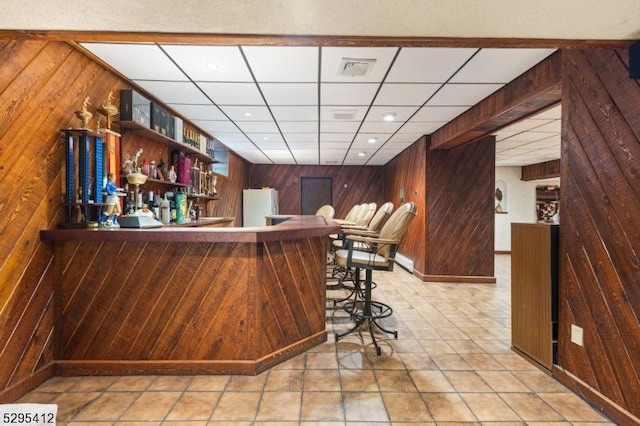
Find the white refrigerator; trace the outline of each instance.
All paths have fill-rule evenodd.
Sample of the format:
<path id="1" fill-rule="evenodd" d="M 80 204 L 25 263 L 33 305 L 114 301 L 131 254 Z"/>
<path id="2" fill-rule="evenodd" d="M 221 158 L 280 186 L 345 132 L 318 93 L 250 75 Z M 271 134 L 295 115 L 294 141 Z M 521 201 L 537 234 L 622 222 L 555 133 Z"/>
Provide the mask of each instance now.
<path id="1" fill-rule="evenodd" d="M 258 226 L 266 226 L 266 216 L 278 214 L 278 191 L 272 188 L 265 189 L 243 189 L 243 227 Z"/>

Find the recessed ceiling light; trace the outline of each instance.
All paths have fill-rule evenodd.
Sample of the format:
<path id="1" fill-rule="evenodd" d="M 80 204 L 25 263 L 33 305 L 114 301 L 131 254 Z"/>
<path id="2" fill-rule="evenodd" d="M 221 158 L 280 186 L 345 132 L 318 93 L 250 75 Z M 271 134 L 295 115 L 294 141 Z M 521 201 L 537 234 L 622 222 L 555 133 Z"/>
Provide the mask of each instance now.
<path id="1" fill-rule="evenodd" d="M 372 137 L 368 138 L 368 143 L 373 144 L 375 144 L 378 140 L 378 138 L 376 137 Z"/>
<path id="2" fill-rule="evenodd" d="M 396 117 L 396 114 L 394 113 L 387 113 L 383 116 L 383 120 L 386 121 L 395 121 Z"/>
<path id="3" fill-rule="evenodd" d="M 244 116 L 248 117 L 252 116 L 252 113 L 250 112 L 246 112 L 245 111 Z"/>
<path id="4" fill-rule="evenodd" d="M 367 156 L 366 155 L 366 153 L 362 151 L 359 151 L 357 155 L 361 157 Z"/>
<path id="5" fill-rule="evenodd" d="M 206 67 L 210 69 L 215 70 L 218 68 L 218 65 L 214 63 L 208 63 L 207 62 Z"/>
<path id="6" fill-rule="evenodd" d="M 264 136 L 263 138 L 264 140 L 268 140 L 268 136 Z"/>

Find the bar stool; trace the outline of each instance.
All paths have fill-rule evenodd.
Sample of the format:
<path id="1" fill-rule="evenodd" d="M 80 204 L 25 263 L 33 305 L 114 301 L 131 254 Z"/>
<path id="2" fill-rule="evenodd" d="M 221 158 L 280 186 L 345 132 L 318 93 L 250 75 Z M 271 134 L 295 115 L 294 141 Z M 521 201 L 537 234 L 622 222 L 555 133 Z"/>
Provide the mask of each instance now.
<path id="1" fill-rule="evenodd" d="M 367 324 L 377 355 L 381 355 L 381 349 L 374 335 L 374 326 L 387 334 L 392 334 L 397 339 L 397 331 L 386 329 L 377 322 L 392 315 L 393 311 L 392 307 L 382 302 L 372 300 L 372 270 L 392 271 L 394 266 L 398 246 L 412 220 L 416 216 L 417 208 L 414 202 L 408 202 L 399 207 L 391 216 L 381 230 L 379 236 L 375 237 L 358 235 L 350 235 L 346 236 L 347 248 L 336 251 L 335 258 L 338 265 L 354 268 L 355 272 L 354 284 L 356 288 L 356 293 L 361 293 L 363 297 L 346 302 L 343 307 L 355 321 L 354 326 L 345 332 L 335 334 L 336 341 L 345 336 L 352 333 Z M 355 249 L 355 242 L 366 243 L 370 247 L 368 251 Z M 364 290 L 360 289 L 360 269 L 365 269 Z"/>

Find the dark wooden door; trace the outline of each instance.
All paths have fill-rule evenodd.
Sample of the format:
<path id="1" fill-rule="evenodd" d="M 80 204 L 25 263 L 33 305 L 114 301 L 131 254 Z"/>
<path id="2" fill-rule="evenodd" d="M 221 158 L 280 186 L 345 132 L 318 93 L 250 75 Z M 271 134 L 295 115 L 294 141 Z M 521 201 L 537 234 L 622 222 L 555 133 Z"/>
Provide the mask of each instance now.
<path id="1" fill-rule="evenodd" d="M 301 177 L 301 214 L 315 214 L 319 207 L 328 204 L 332 204 L 332 177 Z"/>

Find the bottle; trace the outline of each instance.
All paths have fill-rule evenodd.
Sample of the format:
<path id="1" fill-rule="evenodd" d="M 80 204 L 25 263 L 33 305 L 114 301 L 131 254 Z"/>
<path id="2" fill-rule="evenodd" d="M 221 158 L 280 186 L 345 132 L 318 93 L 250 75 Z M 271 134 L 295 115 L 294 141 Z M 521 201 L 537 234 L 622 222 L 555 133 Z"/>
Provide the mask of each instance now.
<path id="1" fill-rule="evenodd" d="M 161 222 L 167 226 L 170 222 L 170 203 L 166 196 L 166 192 L 164 196 L 164 197 L 160 204 L 160 214 Z"/>

